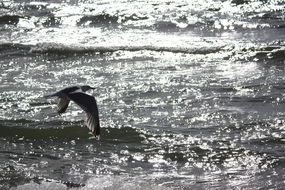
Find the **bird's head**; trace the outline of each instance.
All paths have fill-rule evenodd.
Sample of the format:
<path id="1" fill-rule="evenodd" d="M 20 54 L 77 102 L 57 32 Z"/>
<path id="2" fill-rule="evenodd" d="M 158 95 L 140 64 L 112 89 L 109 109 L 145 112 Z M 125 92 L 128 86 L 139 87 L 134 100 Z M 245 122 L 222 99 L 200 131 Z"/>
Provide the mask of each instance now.
<path id="1" fill-rule="evenodd" d="M 96 89 L 92 87 L 89 86 L 89 85 L 85 85 L 80 87 L 83 92 L 85 92 L 92 89 Z"/>

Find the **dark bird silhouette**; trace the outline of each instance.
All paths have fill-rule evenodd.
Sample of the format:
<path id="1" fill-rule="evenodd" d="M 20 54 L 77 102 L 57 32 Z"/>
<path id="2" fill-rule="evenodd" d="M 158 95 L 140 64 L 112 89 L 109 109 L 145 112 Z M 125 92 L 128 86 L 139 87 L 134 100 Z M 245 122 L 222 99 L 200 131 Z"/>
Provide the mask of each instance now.
<path id="1" fill-rule="evenodd" d="M 87 85 L 83 86 L 73 86 L 65 88 L 55 93 L 45 96 L 45 98 L 59 97 L 57 98 L 59 99 L 58 104 L 57 103 L 58 108 L 57 112 L 60 114 L 65 112 L 71 100 L 74 102 L 86 112 L 87 117 L 86 121 L 86 125 L 91 131 L 95 137 L 100 135 L 100 126 L 98 109 L 96 101 L 94 97 L 85 93 L 87 91 L 96 88 L 93 88 Z"/>

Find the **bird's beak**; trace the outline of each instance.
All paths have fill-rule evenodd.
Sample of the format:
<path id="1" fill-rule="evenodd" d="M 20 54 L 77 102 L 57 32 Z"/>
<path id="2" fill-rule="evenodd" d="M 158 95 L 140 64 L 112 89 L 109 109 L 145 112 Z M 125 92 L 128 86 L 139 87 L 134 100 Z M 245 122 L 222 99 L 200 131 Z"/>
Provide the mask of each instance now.
<path id="1" fill-rule="evenodd" d="M 93 87 L 90 88 L 93 90 L 95 90 L 95 88 Z"/>

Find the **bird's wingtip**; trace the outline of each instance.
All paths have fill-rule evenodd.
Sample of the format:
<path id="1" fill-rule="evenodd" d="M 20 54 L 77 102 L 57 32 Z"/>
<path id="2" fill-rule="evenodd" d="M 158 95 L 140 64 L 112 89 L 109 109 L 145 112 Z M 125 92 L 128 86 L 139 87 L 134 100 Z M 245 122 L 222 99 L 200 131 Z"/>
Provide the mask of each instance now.
<path id="1" fill-rule="evenodd" d="M 98 135 L 94 138 L 99 141 L 101 140 L 101 136 L 99 135 Z"/>
<path id="2" fill-rule="evenodd" d="M 96 134 L 96 131 L 94 131 L 93 134 L 96 140 L 100 140 L 101 139 L 100 134 Z"/>
<path id="3" fill-rule="evenodd" d="M 87 139 L 90 139 L 101 140 L 101 138 L 100 134 L 98 134 L 96 135 L 95 131 L 93 132 L 89 131 L 91 132 L 88 133 L 93 135 Z"/>
<path id="4" fill-rule="evenodd" d="M 100 135 L 96 135 L 98 136 L 92 136 L 88 138 L 89 140 L 94 139 L 100 141 L 101 139 Z"/>

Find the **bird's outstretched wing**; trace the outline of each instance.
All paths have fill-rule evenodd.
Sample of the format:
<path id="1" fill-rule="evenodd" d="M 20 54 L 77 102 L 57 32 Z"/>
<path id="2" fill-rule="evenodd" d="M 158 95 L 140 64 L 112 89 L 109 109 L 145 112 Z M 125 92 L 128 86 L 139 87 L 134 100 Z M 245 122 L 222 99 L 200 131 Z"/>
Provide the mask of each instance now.
<path id="1" fill-rule="evenodd" d="M 65 112 L 69 104 L 70 100 L 67 98 L 59 98 L 58 105 L 57 103 L 58 108 L 57 112 L 60 114 Z"/>
<path id="2" fill-rule="evenodd" d="M 100 129 L 99 116 L 98 109 L 96 101 L 94 97 L 82 92 L 73 92 L 75 93 L 70 93 L 69 92 L 68 97 L 84 110 L 86 112 L 87 116 L 86 124 L 89 129 L 91 130 L 95 137 L 96 136 L 100 135 Z"/>

